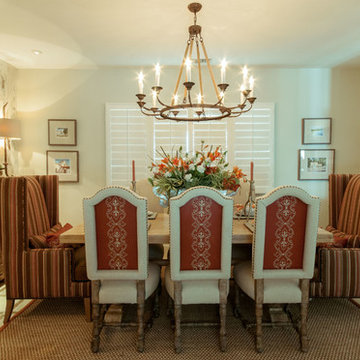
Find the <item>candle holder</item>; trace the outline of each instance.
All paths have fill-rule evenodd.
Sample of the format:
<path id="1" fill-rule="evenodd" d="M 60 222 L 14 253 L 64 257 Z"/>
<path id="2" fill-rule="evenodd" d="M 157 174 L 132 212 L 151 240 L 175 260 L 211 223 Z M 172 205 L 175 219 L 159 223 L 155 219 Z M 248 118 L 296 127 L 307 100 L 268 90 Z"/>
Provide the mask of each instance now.
<path id="1" fill-rule="evenodd" d="M 131 182 L 131 187 L 132 191 L 136 192 L 136 182 L 137 181 L 133 180 Z"/>
<path id="2" fill-rule="evenodd" d="M 254 218 L 255 211 L 254 206 L 255 208 L 255 181 L 253 180 L 249 180 L 250 186 L 249 191 L 248 198 L 245 204 L 241 214 L 241 218 L 246 218 L 246 220 L 249 220 L 250 218 Z"/>

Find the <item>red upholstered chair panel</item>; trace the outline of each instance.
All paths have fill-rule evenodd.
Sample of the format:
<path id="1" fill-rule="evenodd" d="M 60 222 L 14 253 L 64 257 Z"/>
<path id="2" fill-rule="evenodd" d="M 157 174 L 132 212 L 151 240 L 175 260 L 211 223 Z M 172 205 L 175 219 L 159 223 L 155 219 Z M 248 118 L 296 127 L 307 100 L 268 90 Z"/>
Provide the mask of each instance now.
<path id="1" fill-rule="evenodd" d="M 28 226 L 28 236 L 37 235 L 42 234 L 50 230 L 50 223 L 47 209 L 45 201 L 43 192 L 39 183 L 35 178 L 31 177 L 26 177 L 27 204 Z"/>
<path id="2" fill-rule="evenodd" d="M 354 175 L 350 180 L 346 188 L 343 199 L 341 207 L 338 221 L 338 225 L 337 229 L 345 233 L 345 234 L 360 235 L 360 179 L 360 175 Z"/>
<path id="3" fill-rule="evenodd" d="M 199 196 L 192 199 L 180 208 L 180 270 L 216 270 L 221 269 L 221 243 L 222 221 L 222 206 L 217 203 L 209 197 Z"/>
<path id="4" fill-rule="evenodd" d="M 101 270 L 125 269 L 130 270 L 138 270 L 137 231 L 137 208 L 126 200 L 118 196 L 110 196 L 99 203 L 95 207 L 97 246 L 97 253 L 98 269 Z"/>
<path id="5" fill-rule="evenodd" d="M 283 196 L 267 207 L 266 216 L 265 244 L 264 257 L 264 269 L 303 269 L 303 257 L 305 234 L 307 211 L 307 204 L 295 197 L 291 196 Z"/>

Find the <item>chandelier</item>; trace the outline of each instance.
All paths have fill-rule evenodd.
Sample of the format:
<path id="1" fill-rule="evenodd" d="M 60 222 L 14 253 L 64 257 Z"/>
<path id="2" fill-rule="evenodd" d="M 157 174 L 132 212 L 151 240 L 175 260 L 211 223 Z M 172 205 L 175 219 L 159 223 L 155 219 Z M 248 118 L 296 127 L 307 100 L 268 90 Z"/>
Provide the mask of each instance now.
<path id="1" fill-rule="evenodd" d="M 237 117 L 246 112 L 250 111 L 256 99 L 254 95 L 254 78 L 249 76 L 249 72 L 246 66 L 242 69 L 243 78 L 243 82 L 240 88 L 240 101 L 238 105 L 231 107 L 224 104 L 225 92 L 229 85 L 225 81 L 227 63 L 225 59 L 220 63 L 220 83 L 216 84 L 215 78 L 205 47 L 204 41 L 201 34 L 201 26 L 197 25 L 197 14 L 203 6 L 199 3 L 190 3 L 187 8 L 194 14 L 194 24 L 189 27 L 189 36 L 174 91 L 170 103 L 167 104 L 160 99 L 160 95 L 162 88 L 160 85 L 160 74 L 161 68 L 158 63 L 155 67 L 155 81 L 156 85 L 152 87 L 152 107 L 146 106 L 144 90 L 144 75 L 141 71 L 138 76 L 139 93 L 136 95 L 138 99 L 137 103 L 144 115 L 152 116 L 160 120 L 165 119 L 179 121 L 201 121 L 218 120 L 229 117 Z M 215 103 L 206 103 L 204 93 L 203 76 L 201 68 L 200 50 L 202 50 L 210 77 L 210 79 L 215 91 L 216 99 Z M 199 92 L 194 102 L 191 92 L 195 84 L 192 80 L 195 78 L 192 73 L 193 62 L 199 83 Z M 183 76 L 185 77 L 182 101 L 179 103 L 179 86 Z M 192 61 L 192 54 L 195 46 L 196 58 Z M 183 115 L 185 109 L 187 115 Z"/>

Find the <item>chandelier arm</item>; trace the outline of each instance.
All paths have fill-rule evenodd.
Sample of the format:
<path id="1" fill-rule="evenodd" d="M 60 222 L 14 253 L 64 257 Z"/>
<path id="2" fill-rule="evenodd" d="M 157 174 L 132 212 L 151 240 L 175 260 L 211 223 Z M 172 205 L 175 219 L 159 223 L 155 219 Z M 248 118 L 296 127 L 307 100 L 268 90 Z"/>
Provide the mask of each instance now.
<path id="1" fill-rule="evenodd" d="M 165 104 L 165 103 L 162 102 L 159 98 L 159 96 L 157 96 L 157 101 L 163 106 L 170 109 L 173 104 L 169 105 L 171 106 Z"/>
<path id="2" fill-rule="evenodd" d="M 206 61 L 209 72 L 211 77 L 216 94 L 218 99 L 221 100 L 221 97 L 215 81 L 214 75 L 211 67 L 207 53 L 205 47 L 204 41 L 201 38 L 201 43 L 204 54 Z"/>
<path id="3" fill-rule="evenodd" d="M 192 55 L 193 44 L 194 40 L 192 36 L 190 39 L 190 46 L 189 54 L 188 56 L 190 60 Z M 187 89 L 185 86 L 184 91 L 184 96 L 183 98 L 185 102 L 186 100 L 187 93 Z M 191 81 L 187 78 L 187 71 L 185 74 L 185 82 Z"/>
<path id="4" fill-rule="evenodd" d="M 188 91 L 188 99 L 190 107 L 192 107 L 193 104 L 192 104 L 190 91 Z"/>
<path id="5" fill-rule="evenodd" d="M 253 105 L 254 104 L 250 104 L 250 107 L 247 109 L 242 110 L 238 112 L 234 112 L 230 113 L 233 114 L 229 116 L 231 117 L 237 117 L 242 114 L 248 112 L 252 109 Z"/>
<path id="6" fill-rule="evenodd" d="M 200 90 L 201 100 L 202 105 L 204 102 L 203 85 L 202 80 L 201 66 L 200 61 L 200 55 L 198 39 L 196 39 L 196 42 L 197 58 L 198 65 L 199 81 Z"/>
<path id="7" fill-rule="evenodd" d="M 152 113 L 145 113 L 147 112 L 143 111 L 143 108 L 140 108 L 142 114 L 146 115 L 147 116 L 156 116 L 156 114 L 151 112 Z M 151 111 L 150 109 L 146 109 L 146 110 Z"/>
<path id="8" fill-rule="evenodd" d="M 188 40 L 184 55 L 182 63 L 180 67 L 179 73 L 177 81 L 173 95 L 172 102 L 171 100 L 171 105 L 175 105 L 174 104 L 175 99 L 174 98 L 178 91 L 179 86 L 182 75 L 183 70 L 186 59 L 188 52 L 190 43 L 189 40 Z"/>

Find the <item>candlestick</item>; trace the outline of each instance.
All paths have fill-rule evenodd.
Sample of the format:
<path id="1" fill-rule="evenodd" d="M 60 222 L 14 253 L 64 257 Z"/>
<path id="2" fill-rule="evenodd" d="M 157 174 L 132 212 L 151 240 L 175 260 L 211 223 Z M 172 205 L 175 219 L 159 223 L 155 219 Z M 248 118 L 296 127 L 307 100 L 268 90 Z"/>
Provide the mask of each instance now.
<path id="1" fill-rule="evenodd" d="M 155 90 L 153 90 L 152 93 L 152 104 L 153 108 L 156 108 L 157 94 Z"/>
<path id="2" fill-rule="evenodd" d="M 191 82 L 191 59 L 188 57 L 187 56 L 185 63 L 186 67 L 186 71 L 187 81 L 190 82 Z"/>
<path id="3" fill-rule="evenodd" d="M 177 105 L 178 103 L 178 94 L 175 94 L 173 97 L 174 101 L 174 105 Z"/>
<path id="4" fill-rule="evenodd" d="M 253 161 L 251 161 L 250 166 L 250 178 L 252 182 L 254 180 L 253 176 L 254 170 L 254 165 Z"/>
<path id="5" fill-rule="evenodd" d="M 245 86 L 243 83 L 240 88 L 240 104 L 244 104 L 243 103 L 245 99 L 243 92 L 245 90 L 246 90 Z"/>
<path id="6" fill-rule="evenodd" d="M 249 90 L 251 90 L 250 96 L 253 97 L 254 97 L 254 84 L 255 80 L 253 76 L 252 75 L 249 79 Z"/>
<path id="7" fill-rule="evenodd" d="M 160 84 L 160 76 L 161 68 L 158 62 L 155 66 L 155 80 L 156 86 L 159 86 Z"/>
<path id="8" fill-rule="evenodd" d="M 142 71 L 138 74 L 138 82 L 139 90 L 139 94 L 143 94 L 144 88 L 144 75 Z"/>
<path id="9" fill-rule="evenodd" d="M 249 71 L 246 65 L 245 65 L 242 70 L 243 76 L 243 83 L 246 89 L 248 79 L 248 75 Z"/>
<path id="10" fill-rule="evenodd" d="M 135 181 L 135 160 L 132 160 L 132 181 Z"/>
<path id="11" fill-rule="evenodd" d="M 224 84 L 225 82 L 226 68 L 227 64 L 226 59 L 223 59 L 221 62 L 221 84 Z"/>

